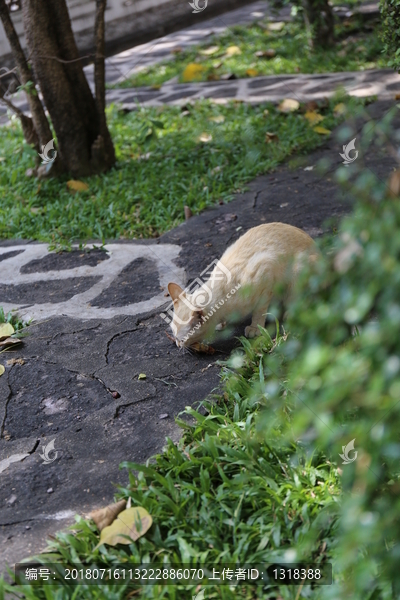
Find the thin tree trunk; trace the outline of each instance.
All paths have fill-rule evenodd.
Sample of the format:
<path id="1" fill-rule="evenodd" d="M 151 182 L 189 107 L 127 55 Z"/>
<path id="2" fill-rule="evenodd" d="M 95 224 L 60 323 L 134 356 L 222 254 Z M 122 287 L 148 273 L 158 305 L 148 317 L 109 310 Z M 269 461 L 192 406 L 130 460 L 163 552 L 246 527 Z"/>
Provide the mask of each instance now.
<path id="1" fill-rule="evenodd" d="M 102 124 L 104 111 L 100 114 L 84 74 L 82 65 L 74 38 L 65 0 L 23 0 L 23 17 L 26 37 L 35 77 L 38 82 L 57 137 L 59 158 L 65 170 L 76 176 L 84 176 L 108 170 L 115 162 L 114 148 L 106 123 Z"/>
<path id="2" fill-rule="evenodd" d="M 0 0 L 0 17 L 6 34 L 12 50 L 13 56 L 16 61 L 22 83 L 26 88 L 26 92 L 32 116 L 32 120 L 36 135 L 41 146 L 46 144 L 53 138 L 51 130 L 42 105 L 37 93 L 27 62 L 9 13 L 9 10 L 4 0 Z M 25 135 L 31 128 L 30 124 L 25 120 L 30 118 L 26 116 L 23 122 L 21 114 L 17 113 L 21 120 Z M 31 131 L 31 139 L 35 140 L 35 135 Z M 27 139 L 27 143 L 36 143 L 31 142 Z"/>
<path id="3" fill-rule="evenodd" d="M 303 0 L 304 15 L 306 27 L 308 31 L 310 44 L 313 47 L 327 48 L 334 45 L 334 19 L 333 12 L 328 0 Z"/>
<path id="4" fill-rule="evenodd" d="M 102 121 L 103 128 L 105 124 L 105 59 L 104 53 L 105 51 L 105 27 L 104 18 L 107 0 L 96 0 L 95 36 L 95 43 L 96 53 L 94 65 L 95 94 L 97 109 Z"/>

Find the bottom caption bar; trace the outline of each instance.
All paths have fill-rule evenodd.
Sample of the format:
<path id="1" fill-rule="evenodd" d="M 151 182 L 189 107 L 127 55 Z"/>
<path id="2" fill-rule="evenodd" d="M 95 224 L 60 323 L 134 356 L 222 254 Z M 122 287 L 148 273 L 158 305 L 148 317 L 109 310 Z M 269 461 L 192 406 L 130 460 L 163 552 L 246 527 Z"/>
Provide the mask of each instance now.
<path id="1" fill-rule="evenodd" d="M 197 567 L 192 565 L 172 564 L 146 564 L 136 565 L 128 563 L 106 567 L 99 565 L 90 565 L 78 564 L 64 565 L 60 563 L 45 564 L 37 563 L 20 563 L 15 565 L 15 577 L 17 583 L 39 585 L 45 584 L 84 585 L 97 585 L 101 584 L 110 585 L 120 584 L 155 585 L 198 585 L 231 585 L 251 584 L 274 585 L 299 585 L 303 584 L 322 585 L 332 585 L 332 565 L 328 563 L 321 564 L 303 563 L 268 563 L 253 565 L 234 565 L 230 564 L 218 565 L 204 565 Z"/>

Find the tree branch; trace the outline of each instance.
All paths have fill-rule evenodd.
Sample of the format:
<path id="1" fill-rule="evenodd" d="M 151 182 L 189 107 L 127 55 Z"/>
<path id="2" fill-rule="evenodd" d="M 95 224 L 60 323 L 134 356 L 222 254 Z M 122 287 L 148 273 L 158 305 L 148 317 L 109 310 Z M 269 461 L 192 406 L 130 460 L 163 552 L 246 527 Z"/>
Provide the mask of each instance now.
<path id="1" fill-rule="evenodd" d="M 12 50 L 13 56 L 16 61 L 22 84 L 30 86 L 36 91 L 36 89 L 23 51 L 9 13 L 9 10 L 4 0 L 0 0 L 0 18 Z M 32 125 L 35 130 L 40 145 L 44 145 L 52 139 L 52 133 L 42 105 L 37 93 L 31 93 L 28 88 L 27 96 L 32 116 Z"/>

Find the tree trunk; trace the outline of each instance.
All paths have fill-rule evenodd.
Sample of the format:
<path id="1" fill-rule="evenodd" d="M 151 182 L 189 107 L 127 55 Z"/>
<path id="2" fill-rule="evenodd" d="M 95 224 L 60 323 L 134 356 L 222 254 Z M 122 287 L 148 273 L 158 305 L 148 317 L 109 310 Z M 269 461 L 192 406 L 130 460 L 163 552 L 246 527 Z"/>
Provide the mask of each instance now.
<path id="1" fill-rule="evenodd" d="M 309 39 L 311 47 L 327 48 L 333 46 L 334 42 L 334 17 L 333 12 L 328 0 L 303 0 L 303 5 L 305 21 L 309 35 Z"/>
<path id="2" fill-rule="evenodd" d="M 76 177 L 85 176 L 105 171 L 111 168 L 115 162 L 114 147 L 106 123 L 104 113 L 104 104 L 97 104 L 92 94 L 85 76 L 73 34 L 65 0 L 23 0 L 23 18 L 29 55 L 33 66 L 35 77 L 39 85 L 57 137 L 58 157 L 63 169 Z"/>
<path id="3" fill-rule="evenodd" d="M 32 121 L 20 111 L 16 112 L 21 120 L 24 134 L 27 142 L 34 144 L 37 150 L 39 150 L 38 145 L 42 146 L 48 143 L 53 137 L 41 102 L 37 94 L 27 62 L 9 13 L 9 9 L 4 0 L 0 0 L 0 18 L 12 50 L 13 56 L 16 62 L 22 84 L 26 87 L 26 91 L 32 117 Z M 14 111 L 15 107 L 4 99 L 3 99 Z"/>

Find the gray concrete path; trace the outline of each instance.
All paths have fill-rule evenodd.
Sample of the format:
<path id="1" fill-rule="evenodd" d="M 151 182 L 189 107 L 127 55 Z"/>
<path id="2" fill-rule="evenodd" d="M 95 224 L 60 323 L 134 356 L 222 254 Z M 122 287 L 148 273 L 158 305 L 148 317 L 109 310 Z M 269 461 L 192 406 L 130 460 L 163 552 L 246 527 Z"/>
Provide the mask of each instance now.
<path id="1" fill-rule="evenodd" d="M 72 522 L 74 513 L 83 515 L 112 501 L 115 483 L 127 484 L 127 473 L 118 469 L 122 460 L 142 462 L 161 449 L 167 436 L 178 441 L 180 431 L 173 419 L 187 405 L 193 405 L 219 386 L 218 359 L 225 358 L 238 341 L 233 338 L 215 343 L 217 353 L 213 355 L 182 354 L 164 333 L 168 328 L 160 316 L 161 308 L 168 305 L 166 285 L 170 277 L 184 285 L 193 280 L 234 241 L 247 230 L 261 223 L 279 221 L 297 225 L 316 238 L 327 230 L 326 219 L 339 220 L 352 206 L 333 181 L 333 171 L 342 161 L 339 155 L 342 149 L 334 132 L 324 145 L 309 155 L 297 158 L 297 166 L 283 165 L 274 172 L 257 178 L 230 203 L 206 211 L 155 240 L 107 243 L 104 250 L 51 254 L 43 244 L 11 240 L 0 242 L 0 267 L 7 279 L 0 284 L 0 303 L 37 317 L 21 347 L 0 356 L 7 371 L 0 379 L 0 568 L 44 549 L 46 537 Z M 382 150 L 371 147 L 366 155 L 360 154 L 357 160 L 383 181 L 396 166 L 395 161 Z M 372 120 L 382 117 L 394 102 L 377 102 L 368 108 Z M 332 167 L 322 176 L 315 166 L 323 158 Z M 54 440 L 55 453 L 50 453 L 50 463 L 43 459 L 44 448 Z M 362 123 L 350 136 L 359 135 Z M 243 334 L 243 324 L 234 334 Z"/>
<path id="2" fill-rule="evenodd" d="M 390 68 L 386 70 L 370 70 L 354 72 L 332 73 L 310 75 L 306 74 L 267 76 L 227 81 L 218 81 L 183 84 L 164 84 L 158 91 L 149 87 L 143 88 L 119 89 L 107 90 L 107 103 L 116 103 L 128 110 L 134 110 L 139 106 L 183 105 L 190 101 L 207 99 L 222 103 L 237 100 L 253 104 L 257 104 L 265 102 L 277 102 L 288 97 L 296 99 L 300 102 L 305 102 L 333 96 L 338 90 L 342 90 L 348 95 L 362 98 L 376 96 L 382 100 L 395 99 L 396 95 L 400 93 L 400 76 Z"/>

